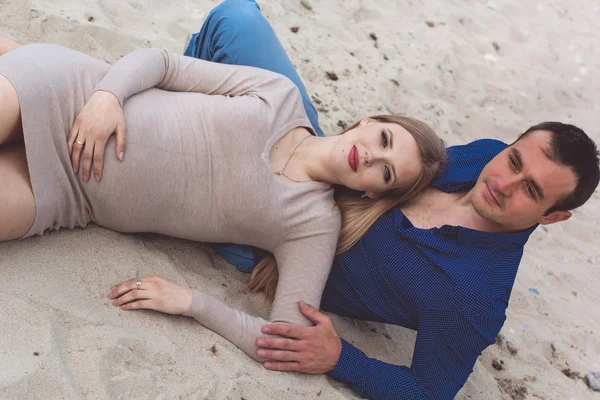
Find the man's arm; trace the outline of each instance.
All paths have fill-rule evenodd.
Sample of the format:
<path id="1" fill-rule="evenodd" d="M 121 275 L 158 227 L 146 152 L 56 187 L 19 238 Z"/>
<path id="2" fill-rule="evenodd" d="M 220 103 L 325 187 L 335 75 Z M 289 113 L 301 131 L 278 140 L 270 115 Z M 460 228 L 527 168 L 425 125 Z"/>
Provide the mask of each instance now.
<path id="1" fill-rule="evenodd" d="M 393 365 L 368 357 L 362 352 L 347 342 L 342 340 L 342 349 L 338 358 L 335 352 L 327 353 L 322 349 L 336 348 L 340 339 L 331 320 L 320 317 L 326 315 L 312 309 L 310 319 L 321 319 L 315 327 L 307 328 L 295 327 L 293 331 L 284 332 L 282 328 L 276 325 L 266 325 L 262 330 L 269 329 L 269 333 L 292 337 L 295 347 L 295 351 L 275 350 L 267 350 L 261 353 L 263 357 L 279 360 L 265 363 L 265 367 L 275 370 L 320 373 L 326 370 L 326 366 L 335 364 L 335 368 L 329 372 L 330 376 L 348 384 L 362 396 L 374 399 L 452 399 L 465 383 L 480 353 L 493 342 L 502 325 L 503 320 L 493 321 L 465 316 L 461 313 L 442 311 L 422 312 L 419 318 L 418 331 L 411 367 Z M 261 338 L 258 342 L 259 347 L 288 348 L 285 339 L 274 339 Z"/>

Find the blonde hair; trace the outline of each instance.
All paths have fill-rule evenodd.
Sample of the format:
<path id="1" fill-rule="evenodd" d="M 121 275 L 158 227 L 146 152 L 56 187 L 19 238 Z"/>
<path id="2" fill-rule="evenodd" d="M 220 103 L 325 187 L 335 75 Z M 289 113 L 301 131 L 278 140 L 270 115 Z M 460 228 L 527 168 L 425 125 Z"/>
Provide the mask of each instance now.
<path id="1" fill-rule="evenodd" d="M 341 230 L 336 251 L 336 255 L 342 254 L 353 246 L 381 216 L 394 207 L 406 202 L 426 187 L 435 176 L 443 169 L 446 159 L 445 144 L 428 125 L 418 120 L 404 116 L 386 115 L 377 115 L 369 118 L 378 122 L 387 123 L 396 123 L 408 131 L 414 138 L 419 148 L 422 167 L 419 175 L 410 186 L 389 191 L 385 196 L 376 199 L 364 198 L 358 193 L 341 186 L 335 188 L 334 196 L 336 203 L 340 210 L 342 218 Z M 278 281 L 278 271 L 275 257 L 271 254 L 257 264 L 249 278 L 248 287 L 252 292 L 263 292 L 270 301 L 274 300 Z M 344 130 L 341 134 L 357 127 L 360 122 L 356 122 Z"/>

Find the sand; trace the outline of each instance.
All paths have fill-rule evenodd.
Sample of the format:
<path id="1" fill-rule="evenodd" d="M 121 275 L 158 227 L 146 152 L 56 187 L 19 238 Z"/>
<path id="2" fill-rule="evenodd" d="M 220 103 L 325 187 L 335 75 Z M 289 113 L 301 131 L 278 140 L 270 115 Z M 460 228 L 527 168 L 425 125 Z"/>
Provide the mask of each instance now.
<path id="1" fill-rule="evenodd" d="M 593 0 L 538 2 L 507 0 L 450 2 L 438 0 L 310 0 L 312 12 L 295 0 L 265 1 L 260 3 L 295 63 L 319 110 L 323 129 L 330 135 L 363 116 L 380 113 L 404 113 L 429 122 L 451 146 L 488 136 L 510 142 L 526 128 L 546 119 L 578 124 L 600 143 L 597 122 L 600 100 L 600 58 L 595 51 L 600 36 L 596 27 L 600 6 Z M 269 307 L 261 297 L 243 292 L 246 277 L 213 253 L 206 245 L 153 235 L 123 235 L 93 226 L 86 229 L 64 230 L 29 239 L 0 244 L 0 398 L 17 399 L 89 398 L 94 399 L 166 398 L 213 399 L 337 399 L 358 398 L 350 388 L 326 377 L 269 372 L 231 344 L 190 319 L 151 312 L 126 312 L 113 308 L 105 297 L 111 285 L 124 279 L 156 273 L 174 281 L 199 288 L 245 311 L 267 316 Z M 536 230 L 527 245 L 499 343 L 486 349 L 458 399 L 600 399 L 600 393 L 591 392 L 578 376 L 600 370 L 600 227 L 600 192 L 566 222 Z M 210 9 L 219 2 L 206 0 L 136 1 L 0 0 L 0 30 L 24 43 L 44 41 L 64 45 L 110 62 L 139 47 L 162 47 L 181 53 L 186 35 L 198 30 Z M 410 363 L 416 333 L 402 328 L 335 317 L 340 334 L 373 357 L 398 364 Z M 334 72 L 339 80 L 330 80 L 325 72 Z"/>

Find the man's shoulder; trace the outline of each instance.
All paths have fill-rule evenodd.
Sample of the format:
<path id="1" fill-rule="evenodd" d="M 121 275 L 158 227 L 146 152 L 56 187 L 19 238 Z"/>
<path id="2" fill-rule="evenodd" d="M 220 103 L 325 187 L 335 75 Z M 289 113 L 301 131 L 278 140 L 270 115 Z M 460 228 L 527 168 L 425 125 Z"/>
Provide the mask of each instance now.
<path id="1" fill-rule="evenodd" d="M 446 166 L 440 175 L 430 184 L 443 192 L 453 192 L 468 188 L 474 185 L 484 167 L 503 150 L 508 146 L 504 143 L 494 139 L 480 139 L 464 145 L 451 146 L 447 150 L 447 159 Z"/>
<path id="2" fill-rule="evenodd" d="M 461 162 L 478 163 L 482 168 L 498 154 L 507 147 L 507 144 L 501 141 L 494 139 L 481 139 L 462 145 L 452 146 L 447 149 L 448 165 L 447 163 L 448 168 L 456 168 L 461 166 Z"/>

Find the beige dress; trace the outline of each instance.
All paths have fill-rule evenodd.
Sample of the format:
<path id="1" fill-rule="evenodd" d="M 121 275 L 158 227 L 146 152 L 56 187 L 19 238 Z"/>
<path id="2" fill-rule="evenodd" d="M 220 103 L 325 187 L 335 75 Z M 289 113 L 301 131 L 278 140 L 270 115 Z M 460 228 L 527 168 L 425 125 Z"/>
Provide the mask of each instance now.
<path id="1" fill-rule="evenodd" d="M 270 148 L 282 136 L 296 127 L 310 127 L 298 90 L 286 77 L 257 68 L 217 64 L 172 54 L 156 49 L 141 49 L 129 54 L 112 66 L 70 49 L 48 44 L 34 44 L 20 47 L 0 58 L 0 71 L 15 87 L 19 96 L 27 158 L 36 205 L 36 218 L 26 237 L 52 229 L 82 227 L 91 222 L 121 232 L 152 232 L 198 241 L 246 243 L 271 251 L 278 260 L 280 279 L 270 318 L 270 322 L 311 325 L 298 311 L 297 302 L 303 300 L 318 308 L 333 259 L 340 226 L 340 214 L 333 201 L 333 191 L 330 185 L 317 182 L 291 183 L 282 181 L 272 173 L 269 161 Z M 116 151 L 114 137 L 107 144 L 102 182 L 84 181 L 72 171 L 66 140 L 74 120 L 93 91 L 108 90 L 121 100 L 127 125 L 127 155 L 122 163 L 110 156 Z M 187 314 L 228 339 L 256 359 L 254 341 L 267 321 L 235 310 L 198 291 L 194 291 L 192 306 Z"/>

